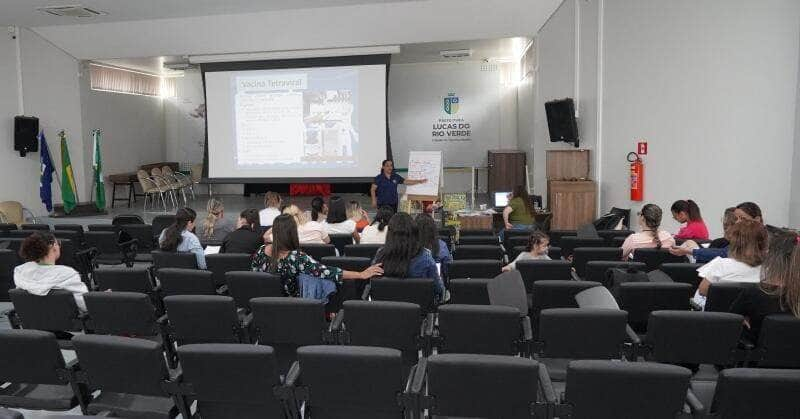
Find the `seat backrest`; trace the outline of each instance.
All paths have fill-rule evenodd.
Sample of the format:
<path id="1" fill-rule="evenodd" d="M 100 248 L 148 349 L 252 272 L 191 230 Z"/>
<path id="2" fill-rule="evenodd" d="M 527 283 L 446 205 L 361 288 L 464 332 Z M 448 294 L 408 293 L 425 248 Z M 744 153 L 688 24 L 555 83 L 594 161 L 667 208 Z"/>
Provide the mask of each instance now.
<path id="1" fill-rule="evenodd" d="M 52 290 L 45 296 L 33 295 L 22 289 L 10 289 L 9 295 L 23 329 L 30 329 L 56 331 L 75 331 L 82 330 L 82 326 L 78 318 L 78 308 L 72 293 L 64 290 Z"/>
<path id="2" fill-rule="evenodd" d="M 397 395 L 403 391 L 405 383 L 401 354 L 397 349 L 356 346 L 308 346 L 298 349 L 297 355 L 301 371 L 301 381 L 309 396 L 305 406 L 305 413 L 310 417 L 318 417 L 360 419 L 374 418 L 378 419 L 403 417 L 403 409 L 397 404 Z"/>
<path id="3" fill-rule="evenodd" d="M 665 311 L 654 311 L 650 314 L 645 342 L 650 351 L 648 358 L 656 362 L 728 365 L 733 363 L 741 334 L 743 319 L 741 315 L 730 313 L 723 313 L 663 310 Z"/>
<path id="4" fill-rule="evenodd" d="M 120 250 L 118 244 L 118 233 L 109 231 L 93 231 L 91 230 L 84 233 L 84 237 L 87 247 L 95 247 L 101 254 L 119 254 Z"/>
<path id="5" fill-rule="evenodd" d="M 153 250 L 151 253 L 153 261 L 153 266 L 157 272 L 165 268 L 174 268 L 197 269 L 197 263 L 196 256 L 190 252 L 168 252 L 160 250 Z"/>
<path id="6" fill-rule="evenodd" d="M 501 273 L 502 263 L 499 259 L 471 259 L 467 260 L 455 260 L 448 262 L 447 273 L 449 279 L 468 278 L 492 278 Z"/>
<path id="7" fill-rule="evenodd" d="M 319 261 L 326 266 L 337 267 L 344 270 L 359 272 L 367 268 L 371 265 L 371 259 L 365 257 L 343 256 L 326 256 Z"/>
<path id="8" fill-rule="evenodd" d="M 225 284 L 225 273 L 233 271 L 251 271 L 251 259 L 250 255 L 242 253 L 219 253 L 206 256 L 206 262 L 207 270 L 211 271 L 213 280 L 216 285 L 220 286 Z"/>
<path id="9" fill-rule="evenodd" d="M 331 244 L 304 243 L 300 245 L 301 251 L 312 257 L 314 259 L 318 261 L 327 256 L 336 256 L 336 247 Z"/>
<path id="10" fill-rule="evenodd" d="M 84 232 L 84 228 L 83 225 L 79 224 L 54 224 L 53 227 L 54 231 L 73 231 L 77 232 L 82 233 Z"/>
<path id="11" fill-rule="evenodd" d="M 344 301 L 344 321 L 348 345 L 369 346 L 393 348 L 402 351 L 405 364 L 415 363 L 418 358 L 419 339 L 421 334 L 422 314 L 421 308 L 416 304 L 403 302 L 381 301 L 354 301 Z"/>
<path id="12" fill-rule="evenodd" d="M 50 227 L 49 224 L 21 224 L 19 228 L 25 230 L 46 231 L 50 231 Z"/>
<path id="13" fill-rule="evenodd" d="M 79 232 L 72 230 L 54 230 L 53 233 L 54 236 L 59 239 L 64 239 L 71 240 L 76 243 L 78 247 L 82 247 L 83 239 L 83 231 Z"/>
<path id="14" fill-rule="evenodd" d="M 56 338 L 53 333 L 37 330 L 24 330 L 0 329 L 0 380 L 4 382 L 19 383 L 42 384 L 62 385 L 67 383 L 66 378 L 59 375 L 59 370 L 65 370 L 65 363 Z"/>
<path id="15" fill-rule="evenodd" d="M 175 215 L 159 215 L 154 217 L 151 223 L 153 231 L 154 236 L 158 237 L 164 229 L 175 223 Z"/>
<path id="16" fill-rule="evenodd" d="M 76 251 L 78 250 L 76 246 L 76 242 L 66 238 L 58 240 L 60 241 L 61 253 L 59 258 L 57 259 L 56 264 L 64 265 L 69 266 L 75 269 L 80 271 L 78 263 L 75 256 Z"/>
<path id="17" fill-rule="evenodd" d="M 630 282 L 619 285 L 619 304 L 621 309 L 628 312 L 628 321 L 632 328 L 638 332 L 645 332 L 650 312 L 661 310 L 689 310 L 689 300 L 692 290 L 691 285 L 683 283 Z"/>
<path id="18" fill-rule="evenodd" d="M 21 238 L 23 239 L 35 233 L 40 232 L 37 230 L 9 230 L 7 231 L 2 234 L 6 237 Z"/>
<path id="19" fill-rule="evenodd" d="M 800 356 L 798 356 L 798 348 L 800 348 L 800 319 L 797 318 L 790 314 L 773 314 L 765 317 L 762 322 L 757 348 L 760 358 L 758 365 L 759 367 L 774 368 L 800 368 Z"/>
<path id="20" fill-rule="evenodd" d="M 710 284 L 706 298 L 705 311 L 720 312 L 728 312 L 732 304 L 746 288 L 759 286 L 757 283 L 720 282 Z"/>
<path id="21" fill-rule="evenodd" d="M 169 377 L 161 345 L 155 341 L 126 337 L 102 335 L 77 335 L 72 340 L 81 369 L 85 373 L 91 388 L 111 392 L 166 397 L 168 396 L 160 385 Z"/>
<path id="22" fill-rule="evenodd" d="M 516 268 L 521 274 L 527 292 L 531 293 L 533 289 L 533 284 L 538 281 L 545 280 L 571 280 L 571 265 L 569 261 L 563 260 L 521 260 L 516 263 Z"/>
<path id="23" fill-rule="evenodd" d="M 448 287 L 450 294 L 450 298 L 449 302 L 453 304 L 463 304 L 486 305 L 490 304 L 487 286 L 491 279 L 481 278 L 472 278 L 468 279 L 454 279 L 448 282 Z"/>
<path id="24" fill-rule="evenodd" d="M 91 327 L 94 333 L 100 334 L 134 336 L 154 336 L 158 334 L 158 327 L 156 323 L 156 309 L 153 305 L 151 300 L 146 294 L 133 292 L 90 292 L 85 294 L 84 298 L 90 318 L 90 322 L 87 328 Z"/>
<path id="25" fill-rule="evenodd" d="M 514 355 L 519 352 L 517 344 L 522 335 L 522 330 L 519 310 L 515 308 L 506 306 L 493 306 L 449 304 L 440 307 L 438 315 L 439 335 L 442 341 L 439 345 L 439 353 L 468 353 L 510 355 Z"/>
<path id="26" fill-rule="evenodd" d="M 99 290 L 104 291 L 109 290 L 114 291 L 143 293 L 148 294 L 153 292 L 153 283 L 150 278 L 150 274 L 146 268 L 137 267 L 124 269 L 109 267 L 101 267 L 93 270 L 93 279 Z"/>
<path id="27" fill-rule="evenodd" d="M 547 232 L 547 233 L 550 238 L 550 242 L 551 246 L 560 246 L 561 240 L 564 237 L 576 237 L 577 233 L 576 230 L 551 230 Z"/>
<path id="28" fill-rule="evenodd" d="M 14 268 L 18 265 L 19 259 L 18 255 L 13 250 L 5 249 L 0 249 L 0 301 L 9 301 L 8 290 L 14 287 L 13 276 Z"/>
<path id="29" fill-rule="evenodd" d="M 330 240 L 330 244 L 334 246 L 338 250 L 339 254 L 344 254 L 345 246 L 350 245 L 354 243 L 352 234 L 341 234 L 337 233 L 335 234 L 329 234 Z"/>
<path id="30" fill-rule="evenodd" d="M 112 220 L 112 224 L 115 225 L 141 224 L 144 224 L 144 221 L 141 216 L 134 214 L 122 214 L 115 216 Z"/>
<path id="31" fill-rule="evenodd" d="M 689 260 L 684 256 L 679 256 L 673 255 L 665 248 L 658 249 L 652 248 L 640 248 L 633 251 L 633 262 L 641 262 L 645 263 L 647 271 L 651 271 L 659 268 L 663 263 L 685 263 Z"/>
<path id="32" fill-rule="evenodd" d="M 559 246 L 562 251 L 562 256 L 566 258 L 572 256 L 575 248 L 584 247 L 603 247 L 606 243 L 604 239 L 600 237 L 592 238 L 583 238 L 574 236 L 561 237 Z"/>
<path id="33" fill-rule="evenodd" d="M 250 301 L 252 298 L 263 297 L 283 297 L 285 294 L 281 280 L 278 275 L 261 272 L 229 272 L 225 274 L 225 281 L 228 285 L 229 294 L 233 297 L 237 307 L 243 308 L 249 312 L 251 308 Z"/>
<path id="34" fill-rule="evenodd" d="M 461 229 L 459 232 L 459 236 L 487 236 L 494 237 L 495 235 L 494 231 L 490 229 Z"/>
<path id="35" fill-rule="evenodd" d="M 713 400 L 709 409 L 713 417 L 736 419 L 763 418 L 795 418 L 800 417 L 800 404 L 795 400 L 800 391 L 800 370 L 773 369 L 759 368 L 733 368 L 724 370 L 719 374 Z"/>
<path id="36" fill-rule="evenodd" d="M 242 341 L 236 308 L 233 298 L 226 296 L 200 295 L 172 295 L 164 298 L 164 303 L 169 320 L 170 329 L 178 345 L 201 343 L 238 343 Z"/>
<path id="37" fill-rule="evenodd" d="M 258 343 L 264 345 L 284 344 L 303 345 L 313 345 L 323 343 L 323 335 L 328 326 L 325 317 L 324 303 L 320 300 L 286 297 L 259 297 L 250 300 Z"/>
<path id="38" fill-rule="evenodd" d="M 474 235 L 476 236 L 464 235 L 463 234 L 459 236 L 458 245 L 492 245 L 496 246 L 500 244 L 497 237 L 486 235 Z"/>
<path id="39" fill-rule="evenodd" d="M 211 272 L 203 270 L 174 268 L 163 268 L 158 270 L 158 277 L 162 287 L 163 296 L 180 295 L 216 295 L 216 289 Z"/>
<path id="40" fill-rule="evenodd" d="M 533 359 L 493 355 L 451 354 L 438 354 L 430 357 L 427 363 L 427 374 L 428 394 L 434 401 L 430 413 L 439 417 L 469 417 L 520 418 L 531 417 L 531 407 L 537 400 L 539 369 L 539 363 Z"/>
<path id="41" fill-rule="evenodd" d="M 395 278 L 383 277 L 381 278 L 375 278 L 370 281 L 370 296 L 373 300 L 409 302 L 419 305 L 425 313 L 435 311 L 434 279 L 428 278 Z"/>
<path id="42" fill-rule="evenodd" d="M 572 412 L 570 417 L 575 419 L 592 418 L 602 419 L 635 418 L 672 419 L 682 412 L 689 385 L 691 373 L 688 369 L 677 366 L 635 362 L 624 362 L 600 360 L 579 360 L 568 363 L 564 402 L 570 405 Z"/>
<path id="43" fill-rule="evenodd" d="M 611 247 L 615 247 L 614 239 L 620 237 L 624 239 L 635 232 L 631 230 L 598 230 L 597 233 L 598 235 L 606 240 L 606 245 Z"/>
<path id="44" fill-rule="evenodd" d="M 521 316 L 527 315 L 529 310 L 527 294 L 519 271 L 510 271 L 502 273 L 490 280 L 487 286 L 488 297 L 491 305 L 496 305 L 513 307 L 518 309 Z"/>
<path id="45" fill-rule="evenodd" d="M 613 284 L 609 282 L 609 278 L 606 272 L 610 269 L 618 268 L 625 270 L 635 270 L 644 272 L 646 269 L 646 264 L 639 262 L 607 261 L 588 261 L 585 266 L 585 270 L 584 275 L 580 277 L 585 280 L 598 282 L 607 288 L 612 289 Z"/>
<path id="46" fill-rule="evenodd" d="M 502 248 L 497 244 L 460 244 L 455 247 L 453 254 L 453 258 L 456 260 L 472 260 L 476 259 L 499 260 L 502 258 L 503 254 Z"/>
<path id="47" fill-rule="evenodd" d="M 673 281 L 690 284 L 695 291 L 702 279 L 697 274 L 697 269 L 704 265 L 701 263 L 662 263 L 659 269 L 668 275 Z"/>
<path id="48" fill-rule="evenodd" d="M 374 259 L 377 252 L 384 244 L 351 244 L 344 247 L 344 255 L 350 257 L 362 257 L 367 258 L 370 260 Z"/>
<path id="49" fill-rule="evenodd" d="M 148 224 L 125 224 L 120 226 L 122 230 L 138 241 L 137 245 L 140 252 L 149 252 L 156 248 L 156 244 L 154 238 L 152 225 Z"/>
<path id="50" fill-rule="evenodd" d="M 91 232 L 112 232 L 116 233 L 120 231 L 120 227 L 118 225 L 110 224 L 89 224 L 86 229 Z"/>
<path id="51" fill-rule="evenodd" d="M 580 247 L 573 250 L 573 256 L 572 265 L 579 277 L 586 279 L 586 266 L 589 261 L 620 261 L 622 253 L 621 248 L 607 247 Z"/>
<path id="52" fill-rule="evenodd" d="M 214 344 L 192 344 L 179 347 L 177 351 L 180 359 L 185 383 L 191 385 L 197 404 L 197 415 L 209 419 L 265 417 L 284 417 L 281 403 L 273 394 L 273 388 L 281 382 L 273 348 L 266 346 L 216 343 Z M 221 378 L 220 371 L 225 373 Z"/>
<path id="53" fill-rule="evenodd" d="M 540 345 L 539 356 L 551 358 L 592 359 L 620 359 L 626 338 L 627 314 L 624 310 L 577 308 L 556 308 L 543 310 L 539 313 L 538 334 L 538 341 Z"/>
<path id="54" fill-rule="evenodd" d="M 17 224 L 12 223 L 8 223 L 2 222 L 4 223 L 0 223 L 0 233 L 11 230 L 17 230 L 18 228 Z"/>
<path id="55" fill-rule="evenodd" d="M 550 280 L 533 282 L 531 312 L 535 315 L 542 310 L 550 308 L 578 308 L 575 295 L 584 290 L 601 285 L 599 283 L 590 281 Z"/>

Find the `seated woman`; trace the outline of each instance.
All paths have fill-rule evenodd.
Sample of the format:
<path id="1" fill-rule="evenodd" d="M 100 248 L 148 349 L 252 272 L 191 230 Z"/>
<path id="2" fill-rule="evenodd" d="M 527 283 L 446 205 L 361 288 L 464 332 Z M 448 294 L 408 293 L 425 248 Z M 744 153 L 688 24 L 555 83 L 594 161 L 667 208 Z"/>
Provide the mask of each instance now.
<path id="1" fill-rule="evenodd" d="M 425 248 L 431 251 L 434 259 L 440 268 L 439 271 L 441 277 L 446 277 L 448 262 L 453 260 L 452 256 L 446 243 L 438 237 L 438 229 L 432 217 L 428 214 L 420 214 L 416 219 L 417 226 L 419 231 L 420 240 Z"/>
<path id="2" fill-rule="evenodd" d="M 275 217 L 281 214 L 280 208 L 282 199 L 279 194 L 275 192 L 269 191 L 265 194 L 264 202 L 265 208 L 259 212 L 259 219 L 260 225 L 266 227 L 271 225 Z"/>
<path id="3" fill-rule="evenodd" d="M 527 251 L 522 252 L 510 263 L 501 269 L 505 272 L 517 269 L 516 268 L 516 262 L 523 260 L 551 260 L 548 254 L 549 248 L 549 237 L 544 233 L 540 231 L 535 231 L 530 234 L 526 250 Z"/>
<path id="4" fill-rule="evenodd" d="M 355 243 L 359 243 L 360 239 L 360 236 L 356 228 L 356 222 L 349 218 L 348 219 L 345 200 L 338 196 L 332 196 L 329 202 L 329 209 L 325 223 L 325 227 L 328 234 L 351 234 Z"/>
<path id="5" fill-rule="evenodd" d="M 735 215 L 735 207 L 730 207 L 725 210 L 722 220 L 723 230 L 723 237 L 715 239 L 709 243 L 708 247 L 703 247 L 692 240 L 688 240 L 679 246 L 674 246 L 669 249 L 670 253 L 677 256 L 689 256 L 693 257 L 696 263 L 706 263 L 717 257 L 727 257 L 729 243 L 727 236 L 730 227 L 738 221 Z"/>
<path id="6" fill-rule="evenodd" d="M 86 311 L 86 306 L 82 295 L 87 293 L 88 289 L 77 271 L 71 267 L 63 265 L 55 265 L 61 254 L 60 243 L 50 232 L 37 232 L 24 239 L 20 249 L 20 254 L 26 262 L 14 268 L 13 279 L 16 287 L 34 295 L 45 296 L 52 290 L 64 290 L 73 293 L 76 304 L 81 311 Z"/>
<path id="7" fill-rule="evenodd" d="M 763 218 L 762 212 L 760 208 L 756 203 L 752 202 L 743 202 L 735 207 L 734 213 L 738 221 L 745 220 L 750 220 L 765 224 Z"/>
<path id="8" fill-rule="evenodd" d="M 311 202 L 310 221 L 324 223 L 327 217 L 328 207 L 325 203 L 322 197 L 314 197 Z"/>
<path id="9" fill-rule="evenodd" d="M 159 237 L 159 246 L 160 250 L 170 252 L 191 252 L 195 254 L 197 265 L 199 269 L 206 269 L 206 262 L 203 248 L 197 236 L 192 232 L 195 227 L 196 212 L 192 208 L 185 207 L 177 210 L 175 218 L 176 222 L 162 231 Z"/>
<path id="10" fill-rule="evenodd" d="M 767 315 L 779 313 L 790 313 L 796 317 L 800 318 L 800 236 L 796 231 L 784 230 L 772 235 L 769 245 L 769 249 L 761 269 L 761 281 L 759 287 L 748 288 L 732 303 L 730 311 L 745 316 L 745 328 L 742 335 L 754 343 L 758 338 L 763 320 Z"/>
<path id="11" fill-rule="evenodd" d="M 528 229 L 532 227 L 533 223 L 534 209 L 530 197 L 527 192 L 526 188 L 522 185 L 517 185 L 514 189 L 511 198 L 503 211 L 503 216 L 505 229 Z"/>
<path id="12" fill-rule="evenodd" d="M 622 248 L 622 260 L 626 260 L 632 257 L 634 250 L 640 248 L 652 248 L 661 249 L 662 247 L 669 248 L 675 244 L 673 237 L 669 232 L 659 229 L 662 219 L 662 212 L 661 208 L 654 204 L 645 204 L 638 214 L 639 232 L 629 235 L 623 243 Z"/>
<path id="13" fill-rule="evenodd" d="M 388 224 L 388 231 L 385 245 L 379 249 L 372 263 L 381 263 L 385 276 L 399 278 L 434 278 L 434 292 L 437 301 L 443 301 L 445 296 L 445 288 L 437 269 L 436 263 L 430 250 L 426 249 L 420 239 L 418 229 L 416 224 L 408 213 L 396 213 Z"/>
<path id="14" fill-rule="evenodd" d="M 382 206 L 377 212 L 375 218 L 370 225 L 366 226 L 360 234 L 360 244 L 384 244 L 388 230 L 388 224 L 394 214 L 394 212 L 392 208 L 388 206 Z"/>
<path id="15" fill-rule="evenodd" d="M 687 224 L 682 227 L 674 237 L 676 239 L 708 240 L 709 236 L 708 230 L 702 218 L 699 207 L 692 199 L 687 200 L 679 200 L 674 202 L 671 207 L 672 216 L 678 222 Z"/>
<path id="16" fill-rule="evenodd" d="M 758 283 L 761 278 L 761 265 L 766 255 L 768 240 L 768 235 L 765 227 L 759 221 L 745 220 L 737 223 L 730 228 L 729 235 L 730 244 L 727 258 L 717 257 L 710 262 L 697 269 L 698 275 L 702 279 L 692 300 L 698 307 L 704 307 L 710 284 L 721 282 L 737 282 Z"/>
<path id="17" fill-rule="evenodd" d="M 242 253 L 252 255 L 264 242 L 260 230 L 259 212 L 254 208 L 246 209 L 241 212 L 237 222 L 237 229 L 229 234 L 224 240 L 220 253 Z"/>
<path id="18" fill-rule="evenodd" d="M 308 220 L 306 213 L 301 211 L 296 205 L 290 205 L 284 209 L 283 214 L 287 214 L 293 217 L 298 227 L 298 236 L 300 244 L 307 243 L 312 243 L 325 244 L 330 243 L 330 238 L 323 224 L 316 221 L 312 221 Z"/>
<path id="19" fill-rule="evenodd" d="M 361 272 L 349 271 L 334 267 L 328 267 L 318 262 L 300 250 L 297 227 L 293 217 L 287 214 L 282 214 L 274 219 L 272 226 L 272 232 L 273 240 L 271 244 L 261 246 L 254 256 L 252 262 L 252 270 L 257 271 L 274 273 L 280 276 L 286 296 L 301 297 L 299 278 L 303 273 L 311 278 L 331 281 L 339 287 L 344 279 L 353 279 L 366 280 L 372 277 L 381 275 L 383 271 L 379 265 L 373 265 Z"/>
<path id="20" fill-rule="evenodd" d="M 224 206 L 221 200 L 214 198 L 209 198 L 207 205 L 207 215 L 202 224 L 202 229 L 200 237 L 203 242 L 221 242 L 230 233 L 234 230 L 234 225 L 232 221 L 224 217 Z"/>
<path id="21" fill-rule="evenodd" d="M 370 224 L 369 214 L 365 211 L 357 201 L 352 200 L 348 202 L 347 207 L 347 213 L 348 219 L 353 220 L 356 224 L 356 229 L 359 233 L 363 231 L 364 228 Z"/>

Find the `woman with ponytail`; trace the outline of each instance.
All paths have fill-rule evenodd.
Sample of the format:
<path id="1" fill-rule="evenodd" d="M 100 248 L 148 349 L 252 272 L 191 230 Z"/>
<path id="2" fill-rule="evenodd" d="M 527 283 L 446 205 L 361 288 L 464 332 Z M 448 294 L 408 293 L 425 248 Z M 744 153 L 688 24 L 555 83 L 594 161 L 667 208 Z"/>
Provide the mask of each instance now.
<path id="1" fill-rule="evenodd" d="M 207 215 L 202 224 L 201 239 L 206 242 L 211 241 L 221 241 L 230 233 L 234 230 L 234 226 L 232 222 L 224 217 L 224 207 L 223 203 L 220 199 L 210 198 L 207 204 Z"/>
<path id="2" fill-rule="evenodd" d="M 732 304 L 730 311 L 745 316 L 744 336 L 755 342 L 759 335 L 762 322 L 767 315 L 779 313 L 790 313 L 795 317 L 800 318 L 800 234 L 796 231 L 784 229 L 771 235 L 768 252 L 761 267 L 761 279 L 758 287 L 746 288 Z"/>
<path id="3" fill-rule="evenodd" d="M 192 232 L 195 227 L 196 212 L 192 208 L 185 207 L 178 210 L 175 217 L 176 222 L 162 231 L 159 238 L 159 247 L 162 251 L 173 252 L 190 252 L 195 253 L 198 269 L 206 269 L 206 263 L 203 248 L 197 236 Z"/>
<path id="4" fill-rule="evenodd" d="M 661 208 L 654 204 L 645 204 L 638 214 L 638 220 L 640 231 L 627 237 L 622 246 L 622 259 L 626 260 L 631 257 L 634 250 L 638 248 L 654 248 L 658 249 L 665 248 L 669 248 L 675 244 L 675 240 L 669 232 L 660 229 L 662 218 L 662 212 Z"/>
<path id="5" fill-rule="evenodd" d="M 365 227 L 361 234 L 361 244 L 384 244 L 388 230 L 388 224 L 394 214 L 392 207 L 388 206 L 381 206 L 378 210 L 374 219 L 371 224 Z"/>
<path id="6" fill-rule="evenodd" d="M 682 227 L 674 237 L 676 239 L 708 240 L 709 236 L 708 230 L 702 218 L 698 205 L 692 199 L 680 200 L 674 202 L 671 207 L 672 216 L 678 222 L 687 224 Z"/>

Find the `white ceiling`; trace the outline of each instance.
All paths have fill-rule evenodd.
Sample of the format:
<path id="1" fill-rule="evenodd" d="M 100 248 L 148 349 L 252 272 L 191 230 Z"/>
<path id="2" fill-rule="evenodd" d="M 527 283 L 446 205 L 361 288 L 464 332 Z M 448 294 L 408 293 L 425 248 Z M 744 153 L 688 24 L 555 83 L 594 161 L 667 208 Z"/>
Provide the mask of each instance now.
<path id="1" fill-rule="evenodd" d="M 0 0 L 0 26 L 14 25 L 24 27 L 31 27 L 127 21 L 235 14 L 280 10 L 317 8 L 364 4 L 407 2 L 416 0 Z M 78 5 L 108 13 L 108 15 L 89 18 L 57 17 L 35 10 L 40 7 Z"/>
<path id="2" fill-rule="evenodd" d="M 530 38 L 520 37 L 509 38 L 447 42 L 434 42 L 403 45 L 400 54 L 392 56 L 392 64 L 432 62 L 475 61 L 487 60 L 492 61 L 509 61 L 518 59 Z M 473 54 L 469 57 L 455 59 L 442 57 L 439 51 L 448 50 L 462 50 L 471 49 Z"/>

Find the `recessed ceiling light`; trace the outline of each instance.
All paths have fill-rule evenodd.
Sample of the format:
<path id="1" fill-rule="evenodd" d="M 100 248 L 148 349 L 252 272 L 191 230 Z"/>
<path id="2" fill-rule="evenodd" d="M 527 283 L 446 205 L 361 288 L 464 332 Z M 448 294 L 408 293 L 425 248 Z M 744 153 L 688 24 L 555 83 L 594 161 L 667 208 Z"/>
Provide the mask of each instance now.
<path id="1" fill-rule="evenodd" d="M 55 6 L 38 8 L 35 10 L 55 16 L 66 17 L 87 18 L 106 15 L 108 14 L 107 12 L 99 11 L 79 5 L 69 5 L 65 6 Z"/>

